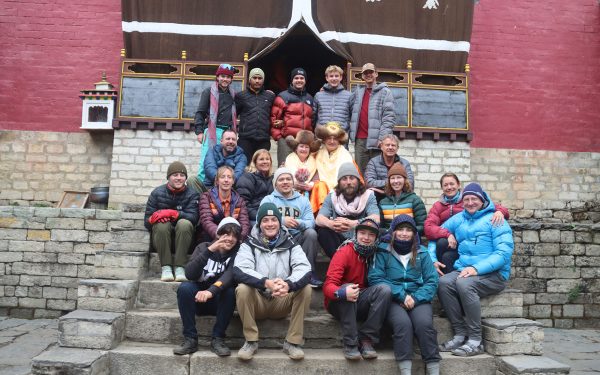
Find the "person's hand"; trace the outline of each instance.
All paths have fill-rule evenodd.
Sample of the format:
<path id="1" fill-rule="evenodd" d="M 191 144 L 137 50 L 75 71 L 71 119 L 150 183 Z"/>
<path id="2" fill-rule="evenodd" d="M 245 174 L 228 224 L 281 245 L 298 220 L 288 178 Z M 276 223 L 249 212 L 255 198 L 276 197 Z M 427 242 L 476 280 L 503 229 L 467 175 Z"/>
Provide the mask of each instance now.
<path id="1" fill-rule="evenodd" d="M 213 253 L 218 252 L 223 252 L 231 250 L 231 245 L 232 237 L 228 234 L 223 234 L 210 245 L 208 246 L 208 250 Z"/>
<path id="2" fill-rule="evenodd" d="M 448 238 L 447 237 L 448 243 L 448 247 L 452 249 L 456 249 L 457 244 L 456 237 L 455 239 L 454 235 L 450 234 Z"/>
<path id="3" fill-rule="evenodd" d="M 501 226 L 504 222 L 504 216 L 500 211 L 496 211 L 493 215 L 491 221 L 491 222 L 494 227 Z"/>
<path id="4" fill-rule="evenodd" d="M 385 194 L 385 191 L 382 189 L 372 187 L 367 190 L 372 190 L 374 192 L 381 194 Z"/>
<path id="5" fill-rule="evenodd" d="M 276 120 L 274 121 L 273 122 L 273 126 L 276 128 L 280 128 L 283 124 L 283 120 Z"/>
<path id="6" fill-rule="evenodd" d="M 338 233 L 339 233 L 343 232 L 341 223 L 337 218 L 335 219 L 330 221 L 330 229 Z"/>
<path id="7" fill-rule="evenodd" d="M 277 278 L 273 280 L 274 284 L 274 289 L 272 293 L 273 298 L 274 297 L 284 297 L 288 294 L 289 290 L 289 285 L 285 281 L 280 278 Z"/>
<path id="8" fill-rule="evenodd" d="M 441 268 L 446 268 L 446 267 L 443 263 L 436 261 L 435 263 L 434 261 L 434 266 L 438 274 L 438 275 L 443 276 L 444 274 Z"/>
<path id="9" fill-rule="evenodd" d="M 212 298 L 213 296 L 213 294 L 209 291 L 205 290 L 203 291 L 199 291 L 196 295 L 195 297 L 195 301 L 199 303 L 203 303 Z"/>
<path id="10" fill-rule="evenodd" d="M 358 284 L 353 284 L 346 286 L 346 297 L 347 301 L 351 302 L 355 302 L 358 300 L 359 292 L 360 292 Z"/>
<path id="11" fill-rule="evenodd" d="M 197 135 L 197 139 L 199 143 L 202 143 L 203 139 L 203 133 L 201 133 Z"/>
<path id="12" fill-rule="evenodd" d="M 288 228 L 296 228 L 299 226 L 299 222 L 295 219 L 291 217 L 286 217 L 288 216 L 284 217 L 284 225 Z"/>
<path id="13" fill-rule="evenodd" d="M 475 276 L 478 274 L 476 269 L 474 267 L 470 266 L 465 268 L 460 272 L 460 273 L 458 277 L 466 278 L 471 276 Z"/>
<path id="14" fill-rule="evenodd" d="M 404 307 L 408 310 L 410 310 L 414 308 L 415 304 L 415 302 L 412 296 L 408 295 L 405 298 L 404 303 Z"/>

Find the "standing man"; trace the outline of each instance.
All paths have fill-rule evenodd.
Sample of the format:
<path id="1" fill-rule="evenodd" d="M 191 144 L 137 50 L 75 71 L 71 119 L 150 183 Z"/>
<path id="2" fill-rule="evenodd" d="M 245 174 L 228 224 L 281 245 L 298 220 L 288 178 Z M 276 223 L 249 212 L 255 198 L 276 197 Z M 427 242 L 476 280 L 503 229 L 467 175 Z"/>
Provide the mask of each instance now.
<path id="1" fill-rule="evenodd" d="M 283 165 L 287 156 L 292 152 L 284 139 L 289 135 L 295 137 L 298 131 L 303 130 L 314 131 L 313 98 L 306 90 L 307 72 L 302 68 L 294 68 L 290 75 L 291 83 L 288 89 L 280 93 L 275 100 L 271 112 L 271 134 L 273 138 L 277 143 L 278 148 L 277 152 L 278 166 Z"/>
<path id="2" fill-rule="evenodd" d="M 281 167 L 274 173 L 273 183 L 275 190 L 270 194 L 263 198 L 261 205 L 268 202 L 275 204 L 283 216 L 283 223 L 292 236 L 294 241 L 300 245 L 304 251 L 312 268 L 312 273 L 310 285 L 315 288 L 321 287 L 323 283 L 316 275 L 316 258 L 319 250 L 319 246 L 315 229 L 315 223 L 314 216 L 311 205 L 307 197 L 301 194 L 294 189 L 294 176 L 289 168 Z"/>
<path id="3" fill-rule="evenodd" d="M 350 126 L 350 137 L 355 143 L 355 159 L 359 167 L 362 174 L 364 175 L 368 161 L 372 158 L 379 154 L 379 146 L 384 136 L 391 133 L 396 122 L 394 108 L 394 101 L 392 92 L 385 83 L 377 83 L 375 79 L 379 76 L 373 63 L 365 63 L 362 68 L 362 78 L 365 83 L 365 87 L 359 87 L 355 93 L 355 104 L 353 108 Z"/>
<path id="4" fill-rule="evenodd" d="M 207 150 L 215 146 L 223 131 L 229 129 L 237 130 L 236 122 L 235 91 L 230 87 L 234 75 L 238 70 L 229 64 L 220 64 L 217 70 L 215 82 L 209 87 L 202 92 L 198 108 L 194 120 L 195 132 L 198 141 L 201 145 L 201 151 L 198 172 L 198 178 L 200 182 L 204 182 L 204 171 L 203 166 Z"/>
<path id="5" fill-rule="evenodd" d="M 341 83 L 343 75 L 343 69 L 336 65 L 331 65 L 325 71 L 325 78 L 327 83 L 323 86 L 322 90 L 315 94 L 314 103 L 314 110 L 316 117 L 316 125 L 324 125 L 331 121 L 338 122 L 344 131 L 348 132 L 350 128 L 350 122 L 354 100 L 354 95 L 343 87 Z"/>
<path id="6" fill-rule="evenodd" d="M 270 150 L 270 121 L 271 109 L 276 95 L 272 91 L 264 89 L 264 85 L 265 73 L 259 68 L 255 68 L 250 71 L 249 78 L 249 83 L 247 89 L 238 94 L 235 98 L 235 106 L 240 119 L 239 128 L 239 136 L 238 145 L 244 150 L 247 160 L 251 160 L 255 152 L 260 149 Z"/>
<path id="7" fill-rule="evenodd" d="M 159 186 L 152 191 L 147 201 L 144 222 L 145 226 L 151 233 L 152 244 L 158 253 L 162 268 L 161 281 L 186 281 L 184 267 L 186 263 L 188 251 L 191 245 L 199 217 L 198 206 L 199 194 L 186 186 L 187 174 L 187 169 L 181 162 L 175 161 L 169 165 L 167 172 L 167 184 Z M 171 252 L 173 234 L 175 238 L 175 257 L 174 262 Z M 172 272 L 175 265 L 175 278 Z"/>
<path id="8" fill-rule="evenodd" d="M 280 319 L 290 315 L 290 323 L 282 350 L 293 360 L 300 360 L 304 358 L 304 353 L 301 347 L 303 343 L 304 319 L 310 307 L 312 289 L 308 285 L 311 272 L 310 265 L 301 247 L 293 241 L 282 226 L 282 217 L 277 207 L 272 203 L 264 203 L 259 208 L 257 215 L 257 223 L 250 236 L 241 246 L 234 262 L 234 278 L 239 284 L 236 290 L 236 300 L 237 308 L 243 327 L 243 331 L 246 342 L 237 354 L 240 360 L 251 360 L 258 349 L 259 330 L 256 323 L 256 319 Z"/>
<path id="9" fill-rule="evenodd" d="M 390 133 L 382 137 L 380 148 L 382 153 L 369 160 L 366 169 L 365 176 L 367 187 L 374 190 L 379 202 L 385 195 L 384 189 L 388 176 L 388 172 L 393 165 L 398 162 L 402 164 L 407 173 L 407 177 L 414 191 L 414 176 L 409 161 L 397 155 L 399 147 L 399 140 L 394 134 Z"/>

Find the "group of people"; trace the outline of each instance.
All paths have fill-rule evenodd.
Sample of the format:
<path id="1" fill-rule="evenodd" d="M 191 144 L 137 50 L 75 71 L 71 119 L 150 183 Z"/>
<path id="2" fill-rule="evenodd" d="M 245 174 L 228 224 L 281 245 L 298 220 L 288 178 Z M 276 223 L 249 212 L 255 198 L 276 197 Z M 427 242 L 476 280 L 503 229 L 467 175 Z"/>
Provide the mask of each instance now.
<path id="1" fill-rule="evenodd" d="M 341 86 L 342 69 L 333 65 L 324 72 L 327 83 L 314 97 L 305 92 L 306 72 L 301 68 L 292 70 L 290 88 L 277 96 L 264 89 L 264 72 L 256 67 L 250 72 L 248 89 L 235 95 L 230 87 L 235 69 L 226 63 L 218 67 L 215 83 L 202 93 L 196 119 L 196 134 L 203 147 L 198 175 L 188 178 L 186 166 L 179 162 L 169 164 L 166 184 L 155 189 L 147 200 L 145 223 L 162 265 L 161 281 L 182 281 L 176 294 L 183 327 L 184 344 L 174 350 L 174 354 L 191 354 L 198 349 L 195 315 L 216 315 L 210 349 L 221 357 L 231 353 L 223 338 L 236 306 L 246 342 L 238 352 L 238 358 L 249 361 L 258 349 L 259 333 L 256 320 L 291 316 L 283 350 L 294 360 L 303 359 L 303 320 L 309 310 L 312 288 L 323 288 L 326 310 L 341 322 L 344 356 L 349 360 L 376 358 L 380 332 L 385 323 L 392 327 L 394 352 L 401 374 L 411 374 L 413 335 L 417 336 L 428 374 L 439 374 L 440 351 L 449 351 L 458 356 L 472 356 L 483 352 L 479 298 L 502 291 L 509 279 L 513 241 L 506 208 L 494 204 L 478 183 L 472 183 L 462 189 L 457 175 L 447 172 L 440 180 L 442 195 L 428 213 L 423 202 L 414 191 L 414 175 L 408 160 L 398 156 L 399 140 L 391 131 L 395 121 L 391 93 L 385 84 L 376 83 L 377 73 L 372 63 L 363 65 L 362 75 L 365 85 L 351 94 Z M 452 339 L 438 345 L 431 303 L 436 292 L 455 333 Z M 324 282 L 316 272 L 316 259 L 321 249 L 331 259 Z M 270 155 L 270 135 L 278 143 L 276 169 Z M 356 154 L 352 156 L 346 147 L 349 140 L 354 143 Z"/>

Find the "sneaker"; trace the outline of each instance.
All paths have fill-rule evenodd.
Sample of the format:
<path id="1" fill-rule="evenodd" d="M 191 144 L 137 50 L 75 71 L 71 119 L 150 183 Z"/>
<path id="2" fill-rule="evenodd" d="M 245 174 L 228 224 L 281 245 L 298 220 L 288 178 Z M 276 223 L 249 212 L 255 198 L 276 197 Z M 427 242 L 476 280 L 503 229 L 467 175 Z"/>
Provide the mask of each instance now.
<path id="1" fill-rule="evenodd" d="M 251 360 L 258 349 L 258 342 L 256 341 L 251 342 L 247 341 L 246 341 L 243 346 L 239 349 L 238 354 L 238 358 L 245 361 L 250 360 Z"/>
<path id="2" fill-rule="evenodd" d="M 211 351 L 221 357 L 227 356 L 231 356 L 231 352 L 229 348 L 225 345 L 224 338 L 220 337 L 213 337 L 211 341 Z"/>
<path id="3" fill-rule="evenodd" d="M 302 360 L 304 357 L 304 353 L 301 347 L 298 345 L 290 343 L 286 340 L 283 345 L 283 352 L 287 354 L 291 360 Z"/>
<path id="4" fill-rule="evenodd" d="M 362 356 L 358 349 L 359 348 L 355 345 L 344 345 L 343 352 L 345 359 L 353 361 L 360 360 Z"/>
<path id="5" fill-rule="evenodd" d="M 176 267 L 175 270 L 175 281 L 181 282 L 186 281 L 187 281 L 187 279 L 185 275 L 185 269 L 182 267 Z"/>
<path id="6" fill-rule="evenodd" d="M 198 343 L 197 339 L 186 337 L 185 336 L 183 344 L 177 348 L 173 349 L 173 353 L 176 355 L 185 355 L 190 354 L 196 352 L 198 347 Z"/>
<path id="7" fill-rule="evenodd" d="M 456 338 L 453 338 L 439 345 L 439 351 L 444 352 L 451 352 L 461 346 L 466 342 L 466 338 L 461 340 L 457 340 Z"/>
<path id="8" fill-rule="evenodd" d="M 323 286 L 324 282 L 314 277 L 311 277 L 311 279 L 309 283 L 310 286 L 315 289 L 319 289 Z"/>
<path id="9" fill-rule="evenodd" d="M 169 282 L 174 281 L 174 278 L 172 269 L 170 265 L 165 265 L 167 266 L 162 266 L 161 281 Z"/>
<path id="10" fill-rule="evenodd" d="M 452 354 L 456 356 L 467 357 L 475 356 L 476 355 L 483 354 L 484 352 L 484 348 L 483 344 L 475 345 L 471 344 L 467 341 L 465 344 L 457 348 L 452 351 Z"/>
<path id="11" fill-rule="evenodd" d="M 370 340 L 361 340 L 360 343 L 359 348 L 361 356 L 365 359 L 376 359 L 378 355 L 373 346 Z"/>

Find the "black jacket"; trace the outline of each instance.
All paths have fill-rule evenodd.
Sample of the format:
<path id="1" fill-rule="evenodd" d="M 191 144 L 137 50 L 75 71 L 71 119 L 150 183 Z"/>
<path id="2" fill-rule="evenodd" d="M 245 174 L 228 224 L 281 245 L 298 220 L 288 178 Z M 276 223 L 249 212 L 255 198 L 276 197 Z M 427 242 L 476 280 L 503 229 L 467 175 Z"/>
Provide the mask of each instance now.
<path id="1" fill-rule="evenodd" d="M 212 252 L 208 250 L 209 242 L 206 242 L 198 244 L 185 267 L 185 274 L 187 279 L 191 281 L 196 281 L 200 283 L 202 290 L 208 290 L 215 296 L 227 288 L 233 286 L 233 266 L 235 257 L 239 248 L 239 244 L 228 252 L 224 254 L 217 252 Z"/>
<path id="2" fill-rule="evenodd" d="M 223 125 L 229 128 L 233 128 L 232 107 L 234 104 L 234 99 L 232 98 L 230 90 L 224 91 L 220 89 L 219 91 L 217 121 L 217 125 Z M 208 117 L 210 113 L 210 86 L 201 93 L 199 105 L 194 119 L 195 133 L 196 134 L 204 133 L 208 125 Z"/>
<path id="3" fill-rule="evenodd" d="M 149 223 L 149 219 L 154 212 L 164 209 L 173 209 L 179 211 L 179 219 L 187 219 L 195 226 L 197 225 L 199 218 L 198 204 L 199 198 L 199 193 L 188 187 L 183 191 L 176 194 L 169 190 L 166 183 L 154 189 L 148 198 L 145 211 L 144 224 L 149 231 L 153 226 Z"/>
<path id="4" fill-rule="evenodd" d="M 270 139 L 270 119 L 271 109 L 275 97 L 275 93 L 262 89 L 257 94 L 249 88 L 236 95 L 235 100 L 236 110 L 240 121 L 238 129 L 240 139 L 248 139 L 260 141 L 265 141 Z"/>
<path id="5" fill-rule="evenodd" d="M 244 172 L 237 182 L 236 185 L 236 190 L 240 196 L 246 201 L 246 207 L 248 211 L 248 215 L 251 221 L 255 221 L 258 208 L 262 199 L 273 192 L 273 184 L 272 182 L 273 176 L 266 177 L 257 171 L 252 173 Z"/>

